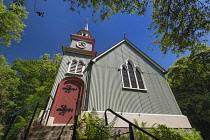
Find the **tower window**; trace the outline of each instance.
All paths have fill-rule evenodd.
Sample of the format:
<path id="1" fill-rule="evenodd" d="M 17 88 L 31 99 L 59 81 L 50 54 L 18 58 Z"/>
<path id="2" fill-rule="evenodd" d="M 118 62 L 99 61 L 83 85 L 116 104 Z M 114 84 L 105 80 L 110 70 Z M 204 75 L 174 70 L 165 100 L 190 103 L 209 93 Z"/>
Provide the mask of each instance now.
<path id="1" fill-rule="evenodd" d="M 83 32 L 79 35 L 83 36 L 87 36 L 87 34 Z"/>
<path id="2" fill-rule="evenodd" d="M 142 72 L 141 72 L 139 67 L 134 65 L 132 62 L 133 61 L 127 60 L 126 64 L 123 64 L 121 67 L 121 72 L 122 78 L 123 88 L 136 89 L 142 90 L 146 90 L 143 78 Z"/>
<path id="3" fill-rule="evenodd" d="M 82 73 L 84 64 L 82 61 L 79 61 L 77 67 L 76 73 Z"/>
<path id="4" fill-rule="evenodd" d="M 70 63 L 69 61 L 69 65 L 67 73 L 78 74 L 82 74 L 85 66 L 84 62 L 80 60 L 78 61 L 74 59 L 74 61 L 73 59 Z"/>

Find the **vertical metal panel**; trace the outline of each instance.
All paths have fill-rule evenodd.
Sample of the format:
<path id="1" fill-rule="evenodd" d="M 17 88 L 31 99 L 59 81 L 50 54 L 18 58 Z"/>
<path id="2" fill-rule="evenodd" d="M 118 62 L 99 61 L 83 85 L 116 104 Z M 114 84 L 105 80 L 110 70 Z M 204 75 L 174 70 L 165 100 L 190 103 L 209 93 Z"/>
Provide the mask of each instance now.
<path id="1" fill-rule="evenodd" d="M 157 75 L 155 74 L 146 73 L 143 75 L 145 75 L 150 78 L 150 88 L 147 89 L 151 89 L 151 90 L 150 94 L 151 92 L 153 97 L 152 101 L 153 101 L 155 105 L 154 110 L 155 114 L 167 114 L 168 112 L 166 111 L 168 107 L 168 106 L 165 101 L 165 98 L 163 98 L 162 93 L 163 92 L 162 89 L 159 84 L 156 83 L 160 83 L 159 82 L 157 78 Z"/>
<path id="2" fill-rule="evenodd" d="M 107 54 L 101 58 L 93 65 L 92 72 L 92 78 L 90 86 L 90 97 L 89 110 L 94 108 L 98 111 L 103 111 L 109 108 L 114 109 L 112 110 L 120 112 L 141 113 L 164 114 L 180 114 L 180 112 L 170 88 L 165 80 L 164 75 L 154 66 L 147 60 L 145 59 L 132 48 L 125 43 L 124 43 Z M 147 92 L 132 90 L 128 90 L 122 89 L 121 75 L 119 69 L 121 64 L 125 63 L 128 58 L 135 64 L 139 66 L 144 73 L 143 74 L 147 89 Z"/>
<path id="3" fill-rule="evenodd" d="M 166 79 L 165 81 L 165 85 L 168 85 L 166 87 L 171 95 L 170 97 L 173 102 L 173 104 L 170 104 L 174 107 L 173 112 L 174 110 L 174 114 L 178 114 L 177 112 L 179 112 L 179 116 L 180 115 L 182 115 L 181 109 L 180 109 L 175 97 L 174 94 L 173 94 L 171 89 Z"/>
<path id="4" fill-rule="evenodd" d="M 163 86 L 163 93 L 165 97 L 168 102 L 168 103 L 170 110 L 171 114 L 181 114 L 181 112 L 176 101 L 174 96 L 165 78 L 158 76 L 158 78 L 161 82 L 160 81 L 162 88 Z"/>
<path id="5" fill-rule="evenodd" d="M 144 78 L 147 89 L 147 93 L 145 93 L 146 99 L 144 99 L 148 101 L 146 102 L 142 102 L 144 103 L 143 105 L 146 109 L 147 107 L 146 112 L 147 113 L 151 113 L 156 114 L 154 113 L 155 111 L 156 105 L 155 103 L 156 99 L 154 97 L 154 93 L 153 95 L 154 91 L 153 86 L 151 83 L 150 78 L 148 74 L 144 73 Z"/>

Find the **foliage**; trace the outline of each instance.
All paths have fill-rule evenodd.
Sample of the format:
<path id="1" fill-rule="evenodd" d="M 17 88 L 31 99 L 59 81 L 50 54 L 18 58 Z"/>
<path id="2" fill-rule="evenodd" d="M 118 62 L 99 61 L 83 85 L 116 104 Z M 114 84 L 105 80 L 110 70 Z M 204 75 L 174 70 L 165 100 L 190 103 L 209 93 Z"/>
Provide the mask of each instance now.
<path id="1" fill-rule="evenodd" d="M 16 2 L 11 3 L 9 9 L 7 9 L 5 5 L 4 5 L 2 1 L 0 1 L 0 44 L 5 44 L 3 45 L 9 46 L 11 45 L 11 41 L 13 40 L 17 42 L 19 42 L 21 39 L 21 33 L 22 33 L 25 31 L 23 30 L 26 26 L 23 21 L 25 19 L 27 19 L 28 12 L 25 11 L 25 7 L 21 6 L 21 4 Z"/>
<path id="2" fill-rule="evenodd" d="M 19 84 L 19 78 L 16 77 L 16 71 L 12 70 L 11 68 L 6 61 L 6 60 L 3 55 L 0 55 L 0 136 L 2 135 L 2 131 L 3 127 L 5 124 L 6 118 L 6 114 L 11 113 L 16 106 L 17 106 L 14 100 L 19 94 L 18 90 L 17 92 L 17 87 Z"/>
<path id="3" fill-rule="evenodd" d="M 23 139 L 24 133 L 25 130 L 28 125 L 28 123 L 26 119 L 27 118 L 25 118 L 21 116 L 17 116 L 16 121 L 16 122 L 10 131 L 9 135 L 7 136 L 7 140 L 16 139 Z"/>
<path id="4" fill-rule="evenodd" d="M 77 129 L 77 138 L 80 139 L 108 139 L 110 134 L 111 134 L 111 131 L 114 124 L 107 126 L 105 126 L 105 120 L 102 118 L 97 117 L 97 114 L 94 112 L 90 112 L 92 113 L 86 113 L 80 118 L 79 125 L 79 129 Z"/>
<path id="5" fill-rule="evenodd" d="M 203 1 L 197 0 L 180 1 L 174 0 L 151 0 L 153 1 L 145 0 L 124 0 L 120 1 L 112 0 L 92 0 L 94 1 L 82 0 L 78 1 L 74 0 L 62 0 L 70 2 L 69 10 L 80 13 L 81 9 L 91 8 L 93 12 L 92 13 L 93 18 L 96 22 L 98 14 L 102 20 L 111 19 L 112 15 L 117 13 L 128 14 L 145 15 L 145 12 L 151 9 L 152 11 L 151 16 L 153 20 L 149 29 L 155 29 L 153 34 L 156 38 L 152 43 L 157 44 L 164 54 L 169 50 L 178 55 L 188 50 L 192 51 L 197 49 L 197 43 L 207 41 L 207 38 L 205 36 L 209 35 L 210 27 L 210 7 L 209 9 L 210 0 Z"/>
<path id="6" fill-rule="evenodd" d="M 193 127 L 200 131 L 203 138 L 206 139 L 210 137 L 209 133 L 210 123 L 210 85 L 209 87 L 210 79 L 210 48 L 203 44 L 199 46 L 203 48 L 203 50 L 201 51 L 196 51 L 185 57 L 181 57 L 180 59 L 176 61 L 174 65 L 170 67 L 168 71 L 169 71 L 167 78 L 174 94 L 181 109 L 184 115 L 188 116 L 189 119 Z"/>
<path id="7" fill-rule="evenodd" d="M 104 119 L 100 118 L 98 118 L 96 113 L 94 112 L 90 112 L 92 113 L 87 113 L 85 114 L 80 118 L 79 127 L 77 130 L 77 138 L 80 139 L 102 139 L 107 140 L 111 138 L 111 136 L 114 137 L 119 140 L 129 140 L 131 136 L 125 136 L 113 135 L 114 134 L 113 129 L 112 129 L 115 123 L 115 120 L 109 127 L 105 126 Z M 203 140 L 199 133 L 199 132 L 194 129 L 190 130 L 178 129 L 169 128 L 164 125 L 160 125 L 154 124 L 153 126 L 149 127 L 148 128 L 147 123 L 142 123 L 140 126 L 137 121 L 138 120 L 134 120 L 135 124 L 136 125 L 155 136 L 160 139 L 163 140 Z M 133 127 L 134 137 L 137 140 L 141 139 L 142 140 L 152 140 L 154 139 L 144 133 Z M 101 133 L 100 129 L 101 130 L 106 133 Z"/>
<path id="8" fill-rule="evenodd" d="M 205 1 L 195 0 L 182 1 L 172 0 L 154 0 L 153 3 L 152 19 L 153 21 L 151 25 L 155 30 L 154 32 L 154 36 L 156 36 L 156 40 L 154 40 L 155 45 L 156 44 L 160 44 L 160 49 L 165 53 L 169 50 L 173 51 L 171 52 L 177 54 L 185 52 L 187 50 L 193 51 L 195 49 L 199 49 L 196 47 L 198 42 L 201 42 L 206 40 L 205 35 L 206 37 L 209 33 L 210 29 L 210 11 L 209 6 L 210 2 L 209 0 Z"/>
<path id="9" fill-rule="evenodd" d="M 151 134 L 155 136 L 161 140 L 203 140 L 199 133 L 199 132 L 194 129 L 188 131 L 180 128 L 178 129 L 170 128 L 164 125 L 155 124 L 151 127 L 148 127 L 146 123 L 142 123 L 140 127 L 136 120 L 135 119 L 135 124 Z M 154 139 L 145 134 L 137 129 L 134 128 L 134 138 L 137 140 L 139 139 L 144 140 L 152 140 Z M 118 139 L 121 140 L 128 140 L 130 139 L 129 136 L 128 136 Z"/>
<path id="10" fill-rule="evenodd" d="M 151 15 L 153 21 L 148 29 L 153 29 L 154 31 L 152 35 L 156 38 L 153 42 L 154 44 L 158 44 L 161 50 L 165 55 L 169 50 L 173 53 L 178 54 L 183 53 L 187 50 L 193 51 L 201 48 L 196 47 L 198 43 L 207 41 L 207 35 L 209 35 L 210 27 L 210 13 L 209 9 L 210 0 L 201 1 L 199 0 L 177 1 L 178 0 L 123 0 L 119 1 L 115 0 L 68 0 L 64 0 L 62 1 L 70 3 L 69 10 L 74 11 L 78 13 L 82 10 L 85 10 L 89 8 L 92 10 L 92 16 L 95 22 L 99 21 L 98 20 L 98 16 L 103 20 L 111 19 L 113 15 L 117 13 L 126 14 L 133 14 L 145 16 L 146 11 L 152 10 Z M 21 20 L 26 18 L 26 13 L 23 7 L 20 7 L 20 5 L 25 5 L 27 0 L 15 0 L 15 6 L 19 6 L 18 13 L 12 14 L 13 16 L 22 15 L 16 18 L 19 24 L 14 24 L 21 26 L 17 33 L 22 32 L 22 28 L 25 26 Z M 14 36 L 10 36 L 5 34 L 6 44 L 9 45 L 8 39 Z M 44 17 L 44 12 L 36 11 L 35 12 L 40 16 Z M 20 41 L 19 34 L 17 34 L 15 40 Z M 14 27 L 14 25 L 10 26 L 8 23 L 8 28 Z M 3 23 L 7 23 L 9 21 L 3 21 Z M 1 8 L 5 9 L 5 5 Z M 2 10 L 7 11 L 9 10 Z"/>
<path id="11" fill-rule="evenodd" d="M 57 54 L 51 59 L 49 54 L 45 54 L 40 57 L 40 60 L 23 60 L 19 58 L 14 61 L 12 66 L 9 66 L 3 56 L 0 56 L 0 102 L 1 100 L 0 109 L 0 127 L 5 124 L 5 119 L 2 120 L 3 116 L 5 118 L 12 114 L 12 112 L 17 111 L 26 107 L 27 106 L 32 104 L 49 95 L 53 85 L 55 77 L 59 68 L 62 56 L 59 54 Z M 19 115 L 16 121 L 14 129 L 12 133 L 11 137 L 26 124 L 35 108 L 33 107 L 28 109 Z M 43 108 L 46 102 L 41 102 L 39 110 Z M 36 111 L 40 113 L 40 110 Z M 1 134 L 1 128 L 0 131 Z"/>
<path id="12" fill-rule="evenodd" d="M 56 75 L 59 67 L 60 65 L 61 58 L 60 54 L 56 54 L 51 60 L 49 54 L 45 54 L 39 58 L 41 59 L 39 60 L 32 60 L 34 59 L 28 60 L 23 60 L 19 58 L 14 61 L 12 67 L 13 70 L 17 71 L 17 75 L 20 79 L 20 84 L 18 87 L 19 92 L 21 92 L 21 94 L 19 97 L 19 103 L 17 99 L 17 101 L 20 108 L 22 108 L 41 99 L 42 98 L 47 96 L 50 92 Z M 23 100 L 27 102 L 23 102 L 20 100 Z"/>

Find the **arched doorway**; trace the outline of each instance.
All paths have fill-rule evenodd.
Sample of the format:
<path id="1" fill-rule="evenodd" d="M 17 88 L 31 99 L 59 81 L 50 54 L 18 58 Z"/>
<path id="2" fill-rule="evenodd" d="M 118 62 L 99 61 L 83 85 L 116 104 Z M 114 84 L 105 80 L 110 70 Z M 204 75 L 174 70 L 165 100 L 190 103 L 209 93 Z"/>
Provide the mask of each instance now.
<path id="1" fill-rule="evenodd" d="M 52 107 L 50 114 L 50 117 L 54 117 L 53 125 L 54 124 L 66 124 L 73 123 L 74 121 L 75 114 L 77 109 L 80 110 L 82 103 L 82 99 L 84 91 L 84 81 L 77 77 L 72 76 L 62 79 L 58 87 Z"/>

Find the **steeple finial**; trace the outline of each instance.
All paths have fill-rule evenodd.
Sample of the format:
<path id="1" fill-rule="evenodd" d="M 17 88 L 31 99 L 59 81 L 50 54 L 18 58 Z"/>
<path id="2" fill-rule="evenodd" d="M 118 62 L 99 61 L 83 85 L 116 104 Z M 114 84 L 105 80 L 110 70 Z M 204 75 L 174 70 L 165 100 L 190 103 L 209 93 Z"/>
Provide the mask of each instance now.
<path id="1" fill-rule="evenodd" d="M 88 32 L 88 22 L 89 18 L 86 18 L 87 20 L 86 26 L 85 26 L 84 30 L 87 30 Z"/>
<path id="2" fill-rule="evenodd" d="M 123 32 L 124 39 L 126 39 L 126 32 Z"/>

